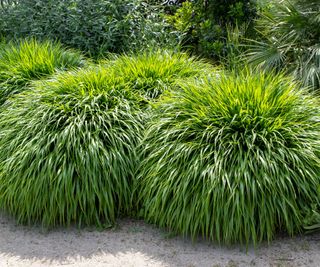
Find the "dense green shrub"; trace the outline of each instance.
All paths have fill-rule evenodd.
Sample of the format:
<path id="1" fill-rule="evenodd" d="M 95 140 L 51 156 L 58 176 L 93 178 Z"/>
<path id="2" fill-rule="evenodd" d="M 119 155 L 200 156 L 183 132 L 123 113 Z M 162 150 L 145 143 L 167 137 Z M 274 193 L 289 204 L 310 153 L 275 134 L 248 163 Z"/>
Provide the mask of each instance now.
<path id="1" fill-rule="evenodd" d="M 131 51 L 137 53 L 139 53 L 144 50 L 153 51 L 160 49 L 168 49 L 178 51 L 180 50 L 179 41 L 181 37 L 179 33 L 173 30 L 171 25 L 168 23 L 163 14 L 165 7 L 161 5 L 154 5 L 148 2 L 142 1 L 134 10 L 126 19 L 127 26 L 127 30 L 125 40 L 125 44 L 123 47 L 122 51 L 126 52 Z"/>
<path id="2" fill-rule="evenodd" d="M 131 88 L 147 100 L 155 99 L 159 97 L 163 92 L 169 88 L 171 89 L 178 80 L 191 78 L 192 79 L 203 77 L 210 74 L 213 70 L 212 65 L 201 60 L 191 57 L 184 53 L 176 53 L 169 51 L 157 50 L 159 51 L 146 52 L 135 55 L 127 55 L 117 56 L 105 63 L 109 66 L 109 71 L 115 75 L 123 78 L 128 83 Z"/>
<path id="3" fill-rule="evenodd" d="M 319 188 L 320 116 L 318 100 L 302 90 L 291 80 L 281 75 L 258 73 L 244 71 L 237 74 L 220 73 L 219 77 L 201 83 L 187 82 L 181 83 L 182 90 L 163 98 L 157 107 L 157 112 L 150 121 L 143 143 L 143 153 L 137 191 L 142 208 L 141 212 L 146 220 L 176 232 L 195 237 L 199 234 L 208 239 L 226 243 L 241 242 L 259 242 L 265 239 L 270 241 L 276 232 L 285 231 L 292 234 L 301 230 L 306 210 L 314 204 L 319 204 L 320 196 Z"/>
<path id="4" fill-rule="evenodd" d="M 77 224 L 81 225 L 96 224 L 113 224 L 118 215 L 128 212 L 129 202 L 131 195 L 131 184 L 137 159 L 135 148 L 140 139 L 141 131 L 141 117 L 139 113 L 139 99 L 127 89 L 126 83 L 110 75 L 107 69 L 96 67 L 73 72 L 63 73 L 50 79 L 36 82 L 32 89 L 16 95 L 3 111 L 0 120 L 0 207 L 16 217 L 19 222 L 26 223 L 38 222 L 46 226 Z"/>
<path id="5" fill-rule="evenodd" d="M 228 54 L 228 45 L 233 45 L 228 43 L 227 36 L 227 30 L 236 25 L 243 30 L 241 34 L 244 36 L 249 34 L 252 26 L 252 22 L 256 15 L 256 6 L 255 1 L 249 0 L 217 0 L 213 1 L 193 0 L 183 2 L 181 6 L 171 15 L 167 16 L 168 20 L 183 37 L 182 42 L 183 46 L 190 49 L 196 53 L 200 54 L 207 57 L 222 61 Z M 243 23 L 247 25 L 246 27 L 242 27 Z"/>
<path id="6" fill-rule="evenodd" d="M 260 40 L 254 40 L 250 48 L 248 55 L 251 62 L 267 70 L 274 69 L 282 71 L 285 70 L 307 85 L 315 89 L 320 89 L 320 30 L 319 26 L 320 20 L 320 6 L 318 0 L 298 0 L 286 1 L 272 1 L 271 7 L 263 12 L 260 19 L 257 22 L 257 28 L 260 33 Z"/>
<path id="7" fill-rule="evenodd" d="M 60 44 L 46 41 L 42 42 L 38 42 L 33 39 L 18 42 L 0 43 L 0 105 L 12 94 L 23 91 L 32 80 L 39 79 L 50 75 L 59 70 L 64 70 L 78 67 L 83 65 L 84 59 L 80 53 L 64 49 Z"/>
<path id="8" fill-rule="evenodd" d="M 47 38 L 60 41 L 65 45 L 79 49 L 87 53 L 92 56 L 97 57 L 108 52 L 121 52 L 130 50 L 140 49 L 143 44 L 147 46 L 160 45 L 173 45 L 174 41 L 174 35 L 172 35 L 165 29 L 167 28 L 157 9 L 153 10 L 149 5 L 140 0 L 66 0 L 62 1 L 48 0 L 24 0 L 6 9 L 0 10 L 0 32 L 8 38 L 22 38 L 27 36 L 31 36 L 42 39 Z"/>

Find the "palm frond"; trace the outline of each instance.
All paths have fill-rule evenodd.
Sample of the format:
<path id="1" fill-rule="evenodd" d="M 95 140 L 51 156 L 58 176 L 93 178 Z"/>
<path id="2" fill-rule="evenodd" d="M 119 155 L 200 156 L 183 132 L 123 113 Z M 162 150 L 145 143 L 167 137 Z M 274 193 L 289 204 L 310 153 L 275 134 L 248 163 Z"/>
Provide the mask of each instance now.
<path id="1" fill-rule="evenodd" d="M 280 71 L 285 71 L 290 74 L 292 74 L 305 85 L 310 86 L 315 89 L 319 89 L 319 68 L 317 62 L 318 60 L 314 58 L 317 53 L 310 50 L 317 50 L 319 46 L 320 34 L 318 23 L 320 13 L 320 9 L 317 1 L 312 0 L 308 1 L 288 1 L 274 2 L 274 7 L 263 13 L 261 17 L 257 22 L 257 29 L 261 36 L 261 41 L 256 41 L 252 40 L 247 56 L 252 64 L 260 65 L 267 69 L 274 69 Z"/>

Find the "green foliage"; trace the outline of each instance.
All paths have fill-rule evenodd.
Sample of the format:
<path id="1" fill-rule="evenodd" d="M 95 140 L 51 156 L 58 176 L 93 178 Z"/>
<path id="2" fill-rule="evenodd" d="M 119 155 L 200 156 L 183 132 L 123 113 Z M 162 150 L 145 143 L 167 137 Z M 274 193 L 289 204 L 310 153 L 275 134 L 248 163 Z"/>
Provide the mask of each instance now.
<path id="1" fill-rule="evenodd" d="M 237 25 L 233 26 L 226 26 L 226 35 L 224 47 L 224 53 L 220 55 L 220 63 L 225 69 L 234 70 L 238 70 L 236 69 L 242 70 L 244 65 L 248 65 L 246 55 L 245 57 L 247 39 L 242 34 L 248 31 L 247 25 L 243 24 L 240 26 Z"/>
<path id="2" fill-rule="evenodd" d="M 316 204 L 314 205 L 312 205 L 311 208 L 307 209 L 306 211 L 306 215 L 304 221 L 304 229 L 305 229 L 307 233 L 315 232 L 320 230 L 320 206 Z M 320 190 L 320 186 L 318 190 L 319 192 Z"/>
<path id="3" fill-rule="evenodd" d="M 240 29 L 247 30 L 242 32 L 243 37 L 248 33 L 256 13 L 255 1 L 249 0 L 227 0 L 209 1 L 197 0 L 195 1 L 184 1 L 174 14 L 167 17 L 169 21 L 183 36 L 182 42 L 184 47 L 189 48 L 195 52 L 209 58 L 211 58 L 223 61 L 223 57 L 228 55 L 227 27 L 238 25 Z M 247 28 L 242 27 L 243 23 L 247 25 Z"/>
<path id="4" fill-rule="evenodd" d="M 20 223 L 33 223 L 38 222 L 45 226 L 66 225 L 73 223 L 80 225 L 110 225 L 114 223 L 117 216 L 127 213 L 131 196 L 131 184 L 137 158 L 135 148 L 141 138 L 141 116 L 139 110 L 139 99 L 127 89 L 126 83 L 109 74 L 108 70 L 101 67 L 94 67 L 73 72 L 62 73 L 50 79 L 34 83 L 33 89 L 14 96 L 11 103 L 7 103 L 0 117 L 0 207 L 16 217 Z"/>
<path id="5" fill-rule="evenodd" d="M 240 242 L 248 244 L 251 240 L 255 243 L 265 240 L 271 240 L 276 232 L 285 231 L 291 234 L 301 231 L 305 214 L 314 204 L 318 205 L 320 198 L 319 190 L 320 116 L 318 100 L 299 88 L 293 81 L 282 75 L 255 73 L 247 70 L 239 73 L 221 73 L 215 78 L 210 78 L 200 83 L 190 82 L 181 82 L 181 90 L 166 96 L 157 106 L 156 112 L 147 129 L 142 148 L 142 161 L 137 186 L 142 215 L 148 221 L 175 232 L 190 235 L 194 238 L 199 234 L 208 239 L 226 243 Z"/>
<path id="6" fill-rule="evenodd" d="M 165 7 L 160 5 L 156 5 L 142 1 L 138 6 L 137 4 L 134 10 L 126 19 L 127 28 L 125 40 L 125 45 L 123 49 L 124 53 L 125 52 L 131 51 L 135 53 L 141 53 L 142 50 L 153 51 L 160 49 L 180 50 L 179 43 L 180 36 L 177 32 L 173 31 L 171 26 L 166 20 L 163 14 Z"/>
<path id="7" fill-rule="evenodd" d="M 146 52 L 131 56 L 126 55 L 116 56 L 111 60 L 104 63 L 109 66 L 109 71 L 113 73 L 113 75 L 120 77 L 125 80 L 132 89 L 147 100 L 157 99 L 162 93 L 168 89 L 172 89 L 177 81 L 181 79 L 186 79 L 190 78 L 194 79 L 206 76 L 213 71 L 213 67 L 209 64 L 183 53 L 175 53 L 171 51 L 165 51 L 160 50 L 156 51 Z"/>
<path id="8" fill-rule="evenodd" d="M 52 74 L 58 70 L 65 70 L 78 67 L 83 65 L 84 59 L 80 53 L 64 49 L 59 43 L 53 43 L 48 41 L 40 42 L 33 39 L 18 42 L 0 43 L 0 105 L 4 103 L 9 96 L 15 93 L 20 92 L 26 89 L 29 83 L 33 80 L 40 79 Z"/>
<path id="9" fill-rule="evenodd" d="M 320 31 L 319 27 L 320 19 L 320 8 L 319 1 L 315 0 L 301 1 L 288 1 L 286 0 L 281 2 L 275 1 L 272 6 L 264 11 L 257 23 L 257 30 L 261 33 L 260 40 L 254 40 L 250 48 L 248 55 L 250 62 L 267 70 L 274 69 L 282 71 L 284 70 L 293 75 L 305 85 L 310 86 L 315 89 L 320 89 Z"/>
<path id="10" fill-rule="evenodd" d="M 121 52 L 131 50 L 140 49 L 143 42 L 146 46 L 173 44 L 175 35 L 171 35 L 166 29 L 167 28 L 157 10 L 153 10 L 149 5 L 140 0 L 67 0 L 63 1 L 47 0 L 24 0 L 15 5 L 0 11 L 0 27 L 2 34 L 8 38 L 19 38 L 29 36 L 35 37 L 39 39 L 46 39 L 59 40 L 65 45 L 79 49 L 93 57 L 98 57 L 103 55 L 107 52 Z"/>

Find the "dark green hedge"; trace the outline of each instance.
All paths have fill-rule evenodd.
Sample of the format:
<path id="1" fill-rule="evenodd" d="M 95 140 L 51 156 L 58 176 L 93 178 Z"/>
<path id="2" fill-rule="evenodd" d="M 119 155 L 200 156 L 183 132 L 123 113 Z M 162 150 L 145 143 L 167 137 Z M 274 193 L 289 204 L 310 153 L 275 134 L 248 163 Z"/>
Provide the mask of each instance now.
<path id="1" fill-rule="evenodd" d="M 67 46 L 79 49 L 91 56 L 97 57 L 108 52 L 120 52 L 141 49 L 142 46 L 152 46 L 170 44 L 175 42 L 171 38 L 164 21 L 157 10 L 152 9 L 149 5 L 140 0 L 103 0 L 99 1 L 91 0 L 67 0 L 63 1 L 45 0 L 24 0 L 15 5 L 5 5 L 5 8 L 0 9 L 0 33 L 9 39 L 14 38 L 35 37 L 39 39 L 57 39 Z"/>

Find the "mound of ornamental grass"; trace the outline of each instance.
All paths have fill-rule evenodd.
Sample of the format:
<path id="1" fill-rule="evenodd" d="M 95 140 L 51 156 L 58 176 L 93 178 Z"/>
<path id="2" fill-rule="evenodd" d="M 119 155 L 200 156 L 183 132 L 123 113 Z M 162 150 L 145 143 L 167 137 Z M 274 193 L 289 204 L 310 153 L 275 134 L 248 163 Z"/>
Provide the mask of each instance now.
<path id="1" fill-rule="evenodd" d="M 17 218 L 20 223 L 40 223 L 45 226 L 68 225 L 75 223 L 79 225 L 112 225 L 117 217 L 128 212 L 132 186 L 131 185 L 137 159 L 135 148 L 141 138 L 141 116 L 139 110 L 139 99 L 129 90 L 124 82 L 109 75 L 108 70 L 100 67 L 93 67 L 71 72 L 55 75 L 51 79 L 34 82 L 32 89 L 12 97 L 12 101 L 6 103 L 0 119 L 1 136 L 0 141 L 0 207 Z"/>
<path id="2" fill-rule="evenodd" d="M 271 240 L 277 232 L 284 231 L 291 235 L 301 231 L 305 212 L 314 204 L 319 204 L 319 192 L 320 113 L 318 100 L 302 90 L 289 78 L 279 75 L 243 71 L 238 74 L 221 73 L 219 78 L 197 83 L 180 83 L 182 90 L 166 97 L 158 104 L 156 113 L 150 121 L 143 143 L 143 159 L 138 180 L 138 191 L 141 208 L 141 213 L 147 221 L 194 238 L 200 235 L 208 239 L 224 243 L 255 243 L 265 240 Z"/>
<path id="3" fill-rule="evenodd" d="M 47 41 L 39 42 L 33 39 L 16 42 L 1 43 L 0 48 L 0 105 L 3 104 L 10 95 L 20 92 L 26 89 L 29 83 L 33 80 L 40 79 L 54 73 L 59 70 L 65 70 L 78 67 L 83 65 L 84 59 L 80 53 L 65 49 L 58 43 L 54 43 Z"/>
<path id="4" fill-rule="evenodd" d="M 169 51 L 150 51 L 135 55 L 128 55 L 116 56 L 111 60 L 106 62 L 109 66 L 114 75 L 122 77 L 130 86 L 135 91 L 147 100 L 152 100 L 156 99 L 165 91 L 173 88 L 177 80 L 183 80 L 191 78 L 195 79 L 209 75 L 213 70 L 212 65 L 183 53 L 176 53 Z"/>

